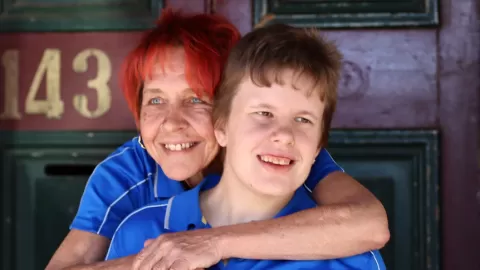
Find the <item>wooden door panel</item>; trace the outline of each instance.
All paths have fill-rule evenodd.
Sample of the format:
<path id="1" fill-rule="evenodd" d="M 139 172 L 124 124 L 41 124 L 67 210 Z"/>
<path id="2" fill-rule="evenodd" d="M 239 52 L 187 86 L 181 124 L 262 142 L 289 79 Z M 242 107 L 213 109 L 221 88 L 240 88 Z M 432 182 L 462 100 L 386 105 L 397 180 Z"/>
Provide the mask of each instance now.
<path id="1" fill-rule="evenodd" d="M 288 1 L 273 0 L 253 0 L 253 12 L 254 24 L 269 21 L 273 23 L 280 22 L 305 27 L 336 28 L 384 27 L 428 26 L 439 26 L 438 0 L 394 0 L 354 1 L 326 1 L 322 0 L 314 1 L 296 1 L 292 0 Z"/>
<path id="2" fill-rule="evenodd" d="M 165 6 L 165 0 L 99 0 L 95 1 L 59 0 L 55 1 L 49 0 L 0 0 L 0 15 L 0 32 L 27 32 L 76 31 L 133 30 L 140 30 L 147 29 L 152 26 L 159 14 L 160 9 Z"/>
<path id="3" fill-rule="evenodd" d="M 328 148 L 335 160 L 350 174 L 376 195 L 386 209 L 389 221 L 389 228 L 391 232 L 391 239 L 381 251 L 388 269 L 395 270 L 439 270 L 439 202 L 438 190 L 439 186 L 438 171 L 438 135 L 436 131 L 377 131 L 332 131 Z"/>

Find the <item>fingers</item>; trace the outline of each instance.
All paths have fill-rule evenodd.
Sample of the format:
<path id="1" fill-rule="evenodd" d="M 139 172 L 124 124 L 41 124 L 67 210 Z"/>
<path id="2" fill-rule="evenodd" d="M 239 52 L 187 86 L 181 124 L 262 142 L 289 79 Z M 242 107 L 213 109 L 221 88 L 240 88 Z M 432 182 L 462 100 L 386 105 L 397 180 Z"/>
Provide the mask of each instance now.
<path id="1" fill-rule="evenodd" d="M 137 256 L 133 264 L 132 270 L 149 270 L 153 269 L 153 268 L 157 262 L 161 261 L 163 253 L 161 251 L 159 246 L 159 242 L 154 240 L 149 243 L 148 246 L 143 249 Z"/>
<path id="2" fill-rule="evenodd" d="M 151 270 L 169 270 L 171 269 L 167 263 L 167 261 L 163 259 L 157 262 L 156 263 Z"/>
<path id="3" fill-rule="evenodd" d="M 155 239 L 149 239 L 145 241 L 144 244 L 144 248 L 151 244 Z"/>
<path id="4" fill-rule="evenodd" d="M 192 270 L 189 267 L 189 263 L 185 260 L 175 260 L 168 269 L 169 270 Z"/>

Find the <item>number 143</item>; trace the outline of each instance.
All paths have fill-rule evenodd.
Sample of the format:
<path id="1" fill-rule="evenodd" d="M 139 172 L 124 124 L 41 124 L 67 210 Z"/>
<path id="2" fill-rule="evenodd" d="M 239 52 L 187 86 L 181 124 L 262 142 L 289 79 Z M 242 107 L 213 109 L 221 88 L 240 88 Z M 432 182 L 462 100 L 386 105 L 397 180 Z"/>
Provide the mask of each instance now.
<path id="1" fill-rule="evenodd" d="M 61 98 L 60 89 L 60 72 L 61 54 L 59 49 L 46 49 L 38 66 L 26 96 L 25 105 L 25 114 L 42 114 L 51 119 L 60 119 L 64 111 L 64 104 Z M 111 64 L 109 58 L 103 51 L 96 49 L 85 49 L 75 56 L 72 63 L 72 69 L 77 73 L 82 73 L 88 70 L 87 58 L 95 57 L 97 61 L 97 73 L 95 78 L 88 80 L 87 87 L 96 90 L 98 104 L 95 110 L 89 110 L 87 96 L 83 94 L 74 95 L 73 100 L 73 104 L 76 111 L 83 116 L 90 119 L 98 118 L 108 112 L 111 106 L 111 91 L 108 85 L 111 75 Z M 19 50 L 8 50 L 3 53 L 1 60 L 4 70 L 4 110 L 0 115 L 0 119 L 17 120 L 21 119 L 22 115 L 19 109 L 19 82 L 20 78 L 19 65 Z M 46 95 L 45 99 L 36 99 L 43 77 L 45 80 Z"/>

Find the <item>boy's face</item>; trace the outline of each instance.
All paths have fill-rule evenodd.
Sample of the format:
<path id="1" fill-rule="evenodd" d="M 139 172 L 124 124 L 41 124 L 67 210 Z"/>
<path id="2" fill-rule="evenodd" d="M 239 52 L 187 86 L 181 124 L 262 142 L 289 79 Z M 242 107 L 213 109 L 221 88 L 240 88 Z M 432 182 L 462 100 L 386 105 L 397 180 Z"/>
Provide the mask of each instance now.
<path id="1" fill-rule="evenodd" d="M 229 117 L 224 128 L 215 130 L 216 137 L 220 145 L 227 147 L 225 163 L 225 170 L 229 170 L 245 185 L 253 191 L 265 195 L 278 196 L 287 195 L 291 193 L 305 182 L 315 158 L 318 154 L 324 104 L 315 91 L 307 97 L 307 92 L 311 85 L 311 81 L 304 78 L 295 78 L 294 84 L 298 90 L 294 89 L 292 85 L 292 76 L 291 72 L 285 72 L 282 77 L 285 81 L 284 85 L 273 84 L 270 88 L 257 86 L 248 78 L 241 83 L 233 100 Z"/>

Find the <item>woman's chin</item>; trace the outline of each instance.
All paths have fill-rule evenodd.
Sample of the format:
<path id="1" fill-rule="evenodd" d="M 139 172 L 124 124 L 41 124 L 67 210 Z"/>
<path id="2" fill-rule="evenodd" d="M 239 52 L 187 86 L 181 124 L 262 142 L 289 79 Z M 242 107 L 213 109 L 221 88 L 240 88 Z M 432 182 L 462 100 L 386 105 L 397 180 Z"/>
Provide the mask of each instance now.
<path id="1" fill-rule="evenodd" d="M 177 181 L 183 181 L 191 178 L 198 175 L 200 171 L 201 173 L 202 168 L 192 169 L 194 168 L 188 168 L 182 167 L 184 168 L 173 169 L 175 168 L 167 169 L 163 169 L 166 176 L 170 179 Z"/>

